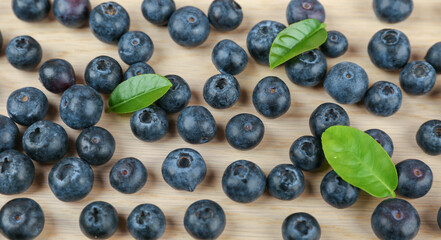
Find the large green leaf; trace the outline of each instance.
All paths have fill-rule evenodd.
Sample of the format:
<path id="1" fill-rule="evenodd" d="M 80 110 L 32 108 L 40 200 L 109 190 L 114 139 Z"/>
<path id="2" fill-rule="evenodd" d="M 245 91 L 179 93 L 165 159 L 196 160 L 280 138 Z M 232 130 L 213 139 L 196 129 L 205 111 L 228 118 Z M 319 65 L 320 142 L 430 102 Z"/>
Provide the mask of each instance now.
<path id="1" fill-rule="evenodd" d="M 316 48 L 323 44 L 326 40 L 328 35 L 325 27 L 327 25 L 315 19 L 306 19 L 292 24 L 278 34 L 271 47 L 269 57 L 270 68 L 272 69 L 280 65 L 294 57 L 302 53 Z"/>
<path id="2" fill-rule="evenodd" d="M 327 160 L 334 170 L 342 179 L 376 197 L 383 198 L 390 196 L 395 197 L 395 192 L 398 182 L 397 172 L 394 164 L 387 153 L 379 143 L 375 141 L 372 137 L 360 130 L 346 126 L 332 126 L 326 130 L 322 136 L 322 143 L 324 152 Z"/>
<path id="3" fill-rule="evenodd" d="M 127 113 L 136 111 L 146 107 L 152 104 L 166 93 L 172 85 L 168 79 L 162 76 L 155 74 L 144 74 L 142 75 L 135 76 L 123 82 L 116 87 L 110 96 L 109 101 L 109 108 L 106 112 Z"/>

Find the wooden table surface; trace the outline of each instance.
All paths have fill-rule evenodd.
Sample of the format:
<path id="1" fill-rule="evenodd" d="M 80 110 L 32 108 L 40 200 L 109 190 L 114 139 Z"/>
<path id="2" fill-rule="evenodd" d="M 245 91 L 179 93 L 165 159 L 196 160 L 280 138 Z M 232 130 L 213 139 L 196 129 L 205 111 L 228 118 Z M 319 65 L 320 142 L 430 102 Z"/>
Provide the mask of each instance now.
<path id="1" fill-rule="evenodd" d="M 237 0 L 243 7 L 244 19 L 240 27 L 234 31 L 226 33 L 217 32 L 213 28 L 207 41 L 201 46 L 191 49 L 180 47 L 172 41 L 166 28 L 152 25 L 143 18 L 140 8 L 141 0 L 118 0 L 130 14 L 131 22 L 130 30 L 140 30 L 146 32 L 153 40 L 155 47 L 152 59 L 148 62 L 159 75 L 178 74 L 188 82 L 192 91 L 191 105 L 207 106 L 214 116 L 219 128 L 217 137 L 209 143 L 202 145 L 190 145 L 180 138 L 176 130 L 176 114 L 170 116 L 170 130 L 166 137 L 156 143 L 147 143 L 136 139 L 131 132 L 129 124 L 130 115 L 104 114 L 97 125 L 108 129 L 116 139 L 116 151 L 111 161 L 101 167 L 94 167 L 95 181 L 92 191 L 85 199 L 72 203 L 62 202 L 55 198 L 48 186 L 47 176 L 51 166 L 36 165 L 36 177 L 31 188 L 24 193 L 14 196 L 0 196 L 0 207 L 15 197 L 28 197 L 34 199 L 42 206 L 46 220 L 45 227 L 38 239 L 84 239 L 78 224 L 79 213 L 90 202 L 100 200 L 108 201 L 118 210 L 121 225 L 112 239 L 132 239 L 125 226 L 125 220 L 133 208 L 142 203 L 153 203 L 160 207 L 167 217 L 167 227 L 162 239 L 191 239 L 184 229 L 183 218 L 186 208 L 195 201 L 202 199 L 210 199 L 220 203 L 227 215 L 227 225 L 219 239 L 281 239 L 281 223 L 289 214 L 301 211 L 307 212 L 316 217 L 322 228 L 322 239 L 375 239 L 370 224 L 370 218 L 374 209 L 381 200 L 362 193 L 358 201 L 349 209 L 339 210 L 325 203 L 319 192 L 320 181 L 329 168 L 316 173 L 305 173 L 306 185 L 304 193 L 298 198 L 292 201 L 277 200 L 266 193 L 255 202 L 248 204 L 240 204 L 232 201 L 222 192 L 221 179 L 224 170 L 231 162 L 241 159 L 251 160 L 260 166 L 266 174 L 277 164 L 290 163 L 288 151 L 293 141 L 302 135 L 310 135 L 308 120 L 311 113 L 320 103 L 333 102 L 322 87 L 310 88 L 299 87 L 290 82 L 282 66 L 272 71 L 267 67 L 257 64 L 251 57 L 246 70 L 237 77 L 243 91 L 237 104 L 229 110 L 216 110 L 208 106 L 203 99 L 202 90 L 204 82 L 217 72 L 211 61 L 211 50 L 219 40 L 230 38 L 246 49 L 246 36 L 251 27 L 259 21 L 269 19 L 286 23 L 285 10 L 289 0 Z M 407 34 L 412 47 L 412 60 L 421 60 L 430 46 L 441 39 L 441 5 L 432 0 L 414 0 L 414 11 L 406 21 L 393 25 L 379 22 L 372 11 L 372 0 L 322 0 L 326 13 L 327 29 L 343 31 L 349 41 L 349 50 L 343 57 L 328 60 L 328 68 L 341 61 L 352 61 L 364 67 L 369 76 L 370 84 L 384 79 L 398 84 L 398 73 L 387 73 L 377 68 L 371 63 L 367 54 L 367 44 L 373 34 L 383 28 L 396 28 Z M 364 130 L 375 128 L 383 129 L 393 138 L 395 149 L 392 160 L 396 163 L 409 158 L 420 159 L 429 165 L 434 173 L 433 187 L 427 195 L 419 199 L 409 200 L 418 211 L 421 219 L 421 227 L 416 239 L 436 239 L 441 237 L 441 232 L 436 223 L 436 215 L 441 203 L 441 162 L 439 157 L 425 155 L 415 142 L 415 135 L 418 128 L 424 121 L 440 118 L 441 83 L 437 83 L 434 89 L 425 96 L 414 97 L 404 93 L 402 106 L 399 112 L 388 118 L 377 117 L 367 112 L 363 105 L 343 105 L 349 114 L 352 126 Z M 119 59 L 116 46 L 102 43 L 93 36 L 88 27 L 80 29 L 69 29 L 57 22 L 53 16 L 40 23 L 24 23 L 13 15 L 10 0 L 1 0 L 0 5 L 0 29 L 4 38 L 4 44 L 17 35 L 32 35 L 43 47 L 43 61 L 53 58 L 64 58 L 74 66 L 78 82 L 84 83 L 84 69 L 88 62 L 98 55 L 107 55 L 116 58 L 125 70 L 128 66 Z M 191 147 L 200 152 L 205 159 L 208 169 L 207 177 L 193 193 L 174 190 L 161 177 L 161 165 L 168 152 L 180 147 Z M 74 141 L 80 132 L 69 128 L 61 121 L 58 111 L 60 96 L 46 91 L 38 79 L 38 71 L 26 72 L 14 69 L 6 60 L 3 47 L 0 56 L 0 114 L 6 115 L 6 100 L 13 90 L 32 85 L 46 93 L 50 103 L 50 110 L 46 119 L 59 123 L 67 130 L 70 141 L 68 156 L 76 156 Z M 251 97 L 252 90 L 259 80 L 272 74 L 283 79 L 291 89 L 292 105 L 288 112 L 278 119 L 272 120 L 259 116 L 252 104 Z M 238 151 L 228 145 L 223 132 L 226 124 L 231 117 L 244 112 L 256 114 L 263 120 L 266 129 L 264 139 L 256 149 L 249 151 Z M 111 167 L 117 160 L 129 156 L 141 159 L 149 171 L 148 182 L 142 190 L 132 195 L 120 194 L 109 185 L 108 175 Z M 206 12 L 211 1 L 175 0 L 177 7 L 193 5 Z M 104 1 L 91 0 L 93 7 Z M 20 127 L 21 134 L 26 128 Z"/>

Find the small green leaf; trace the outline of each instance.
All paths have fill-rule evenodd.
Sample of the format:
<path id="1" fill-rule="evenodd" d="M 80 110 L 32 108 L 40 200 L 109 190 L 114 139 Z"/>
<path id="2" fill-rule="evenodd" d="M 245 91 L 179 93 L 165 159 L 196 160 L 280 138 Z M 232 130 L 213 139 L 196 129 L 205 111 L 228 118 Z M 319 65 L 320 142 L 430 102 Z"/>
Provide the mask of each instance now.
<path id="1" fill-rule="evenodd" d="M 398 178 L 396 169 L 394 164 L 387 153 L 379 143 L 375 141 L 372 137 L 360 130 L 346 126 L 332 126 L 326 130 L 322 136 L 322 143 L 324 152 L 327 160 L 334 170 L 342 179 L 376 197 L 383 198 L 390 196 L 395 197 L 395 190 L 398 184 Z"/>
<path id="2" fill-rule="evenodd" d="M 294 57 L 302 53 L 316 48 L 323 44 L 326 40 L 328 35 L 325 27 L 327 25 L 315 19 L 306 19 L 292 24 L 278 34 L 271 46 L 269 57 L 270 68 L 273 69 Z"/>
<path id="3" fill-rule="evenodd" d="M 130 113 L 144 108 L 150 105 L 163 96 L 169 89 L 172 85 L 168 79 L 162 76 L 155 74 L 143 74 L 128 79 L 117 86 L 111 94 L 109 100 L 109 108 L 106 112 L 126 113 Z"/>

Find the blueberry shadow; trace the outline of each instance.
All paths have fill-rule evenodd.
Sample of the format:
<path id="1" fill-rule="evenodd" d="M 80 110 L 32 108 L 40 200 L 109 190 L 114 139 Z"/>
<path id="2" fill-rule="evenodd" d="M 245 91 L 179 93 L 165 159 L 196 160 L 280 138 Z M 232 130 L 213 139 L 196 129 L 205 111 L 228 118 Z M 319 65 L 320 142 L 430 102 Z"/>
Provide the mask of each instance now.
<path id="1" fill-rule="evenodd" d="M 45 120 L 52 121 L 52 122 L 56 120 L 56 119 L 59 114 L 58 113 L 59 103 L 58 101 L 56 105 L 52 102 L 49 102 L 48 107 L 48 111 L 46 115 Z"/>
<path id="2" fill-rule="evenodd" d="M 216 135 L 215 137 L 217 141 L 222 142 L 224 141 L 225 137 L 224 125 L 223 127 L 221 124 L 217 124 L 217 130 Z"/>
<path id="3" fill-rule="evenodd" d="M 44 181 L 45 176 L 43 172 L 40 168 L 36 168 L 34 179 L 32 186 L 34 188 L 38 191 L 38 190 L 43 189 Z"/>
<path id="4" fill-rule="evenodd" d="M 177 128 L 177 122 L 174 118 L 170 118 L 170 116 L 168 120 L 169 122 L 168 133 L 169 137 L 176 137 L 178 135 Z"/>
<path id="5" fill-rule="evenodd" d="M 196 91 L 191 91 L 191 96 L 190 101 L 193 105 L 197 105 L 202 103 L 201 96 L 198 95 Z"/>
<path id="6" fill-rule="evenodd" d="M 118 231 L 122 233 L 126 233 L 128 232 L 126 222 L 126 218 L 122 217 L 124 216 L 118 215 Z"/>
<path id="7" fill-rule="evenodd" d="M 250 95 L 247 90 L 243 89 L 241 89 L 240 94 L 238 101 L 239 104 L 242 105 L 247 105 L 248 103 L 249 95 Z"/>

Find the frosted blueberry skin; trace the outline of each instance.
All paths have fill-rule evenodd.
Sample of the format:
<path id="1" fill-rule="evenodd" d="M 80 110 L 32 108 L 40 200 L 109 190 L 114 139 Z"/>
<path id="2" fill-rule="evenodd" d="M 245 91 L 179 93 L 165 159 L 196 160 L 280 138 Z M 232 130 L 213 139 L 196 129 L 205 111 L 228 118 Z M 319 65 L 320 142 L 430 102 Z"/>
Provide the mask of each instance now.
<path id="1" fill-rule="evenodd" d="M 257 63 L 264 65 L 269 65 L 269 57 L 270 49 L 274 40 L 280 31 L 284 30 L 287 27 L 281 23 L 274 21 L 269 20 L 265 20 L 260 22 L 253 26 L 247 36 L 247 47 L 248 51 Z"/>
<path id="2" fill-rule="evenodd" d="M 319 169 L 322 165 L 325 159 L 325 157 L 322 148 L 321 142 L 319 138 L 312 136 L 302 136 L 295 140 L 291 146 L 289 151 L 289 155 L 290 159 L 294 166 L 299 168 L 305 171 L 315 171 Z"/>
<path id="3" fill-rule="evenodd" d="M 320 187 L 320 190 L 322 197 L 327 203 L 336 208 L 341 209 L 347 208 L 353 205 L 358 200 L 360 189 L 350 184 L 345 181 L 333 170 L 332 170 L 326 174 L 322 180 Z"/>
<path id="4" fill-rule="evenodd" d="M 2 115 L 0 115 L 0 136 L 2 136 L 0 139 L 0 152 L 10 149 L 14 148 L 18 145 L 19 141 L 19 134 L 20 136 L 19 130 L 17 126 L 14 121 L 7 117 Z"/>
<path id="5" fill-rule="evenodd" d="M 168 24 L 169 19 L 173 13 L 176 9 L 176 8 L 175 4 L 173 0 L 144 0 L 141 6 L 141 8 L 144 18 L 150 22 L 151 23 L 160 26 L 164 26 Z"/>
<path id="6" fill-rule="evenodd" d="M 144 141 L 151 142 L 157 141 L 163 138 L 166 134 L 169 128 L 169 124 L 167 115 L 165 111 L 159 107 L 154 105 L 151 105 L 143 109 L 137 111 L 133 113 L 130 119 L 130 126 L 133 134 L 139 139 Z"/>
<path id="7" fill-rule="evenodd" d="M 21 125 L 28 126 L 32 124 L 37 121 L 42 120 L 46 116 L 48 109 L 48 101 L 46 96 L 43 92 L 36 88 L 32 87 L 27 87 L 16 90 L 9 95 L 7 102 L 7 108 L 8 114 L 12 120 Z"/>
<path id="8" fill-rule="evenodd" d="M 282 200 L 291 200 L 295 199 L 300 196 L 303 192 L 305 187 L 304 175 L 300 169 L 291 164 L 280 164 L 273 168 L 269 174 L 267 180 L 267 186 L 270 194 L 276 198 Z"/>
<path id="9" fill-rule="evenodd" d="M 151 39 L 148 35 L 143 32 L 139 31 L 130 31 L 122 35 L 118 43 L 118 52 L 120 57 L 126 64 L 131 65 L 140 62 L 146 62 L 150 59 L 153 54 L 154 50 L 154 45 Z"/>
<path id="10" fill-rule="evenodd" d="M 132 194 L 137 192 L 142 189 L 146 182 L 148 178 L 148 174 L 147 170 L 141 161 L 135 158 L 123 158 L 114 164 L 110 172 L 109 178 L 111 186 L 118 191 L 125 194 Z"/>
<path id="11" fill-rule="evenodd" d="M 28 22 L 39 22 L 41 21 L 48 16 L 49 12 L 50 12 L 51 4 L 49 0 L 13 0 L 12 3 L 12 9 L 14 13 L 20 20 Z"/>
<path id="12" fill-rule="evenodd" d="M 70 63 L 63 59 L 50 59 L 43 63 L 39 70 L 39 80 L 48 91 L 58 94 L 63 92 L 72 86 L 76 84 L 76 79 L 74 69 Z"/>
<path id="13" fill-rule="evenodd" d="M 186 211 L 184 218 L 184 226 L 186 230 L 190 235 L 196 239 L 215 239 L 219 237 L 222 233 L 225 227 L 226 223 L 226 219 L 225 214 L 221 206 L 215 202 L 210 200 L 200 200 L 190 205 Z"/>
<path id="14" fill-rule="evenodd" d="M 240 95 L 240 88 L 239 83 L 236 78 L 232 75 L 228 74 L 219 74 L 213 76 L 208 79 L 204 85 L 203 92 L 203 96 L 205 100 L 211 107 L 219 109 L 224 109 L 232 107 L 238 100 Z"/>
<path id="15" fill-rule="evenodd" d="M 430 47 L 424 59 L 434 67 L 437 73 L 441 73 L 441 42 L 438 42 L 436 43 Z"/>
<path id="16" fill-rule="evenodd" d="M 312 113 L 309 119 L 309 124 L 311 132 L 316 137 L 320 138 L 323 132 L 328 128 L 335 125 L 339 125 L 350 126 L 350 121 L 349 116 L 343 108 L 337 104 L 333 103 L 323 103 L 316 108 Z"/>
<path id="17" fill-rule="evenodd" d="M 86 84 L 94 89 L 99 92 L 105 94 L 110 94 L 123 80 L 123 73 L 122 69 L 120 65 L 114 58 L 107 56 L 98 56 L 89 62 L 86 68 L 84 77 Z"/>
<path id="18" fill-rule="evenodd" d="M 394 148 L 393 142 L 389 135 L 383 131 L 379 129 L 368 129 L 370 130 L 366 130 L 365 133 L 369 134 L 372 138 L 380 144 L 388 154 L 391 158 L 392 157 Z"/>
<path id="19" fill-rule="evenodd" d="M 423 95 L 429 92 L 433 87 L 435 83 L 436 79 L 436 72 L 432 65 L 427 62 L 423 61 L 414 61 L 407 64 L 401 71 L 399 77 L 400 85 L 404 92 L 413 95 Z"/>
<path id="20" fill-rule="evenodd" d="M 291 105 L 291 97 L 289 89 L 282 79 L 274 76 L 268 76 L 259 81 L 253 91 L 252 98 L 253 104 L 255 108 L 259 113 L 268 118 L 277 118 L 281 116 L 286 113 L 289 109 Z"/>
<path id="21" fill-rule="evenodd" d="M 133 64 L 128 68 L 124 74 L 124 81 L 132 77 L 144 74 L 155 74 L 155 72 L 153 68 L 149 65 L 146 63 L 142 62 L 138 62 L 138 63 Z"/>
<path id="22" fill-rule="evenodd" d="M 225 133 L 228 143 L 233 147 L 240 150 L 250 150 L 256 147 L 260 143 L 263 138 L 264 134 L 264 125 L 262 121 L 258 117 L 251 114 L 242 113 L 235 116 L 229 120 L 225 129 Z"/>
<path id="23" fill-rule="evenodd" d="M 307 213 L 302 212 L 298 212 L 290 215 L 285 219 L 282 225 L 282 235 L 284 240 L 319 240 L 321 236 L 321 229 L 319 224 L 317 220 L 311 215 Z"/>
<path id="24" fill-rule="evenodd" d="M 111 1 L 99 4 L 95 7 L 90 14 L 89 19 L 89 26 L 92 32 L 96 38 L 105 43 L 116 44 L 124 33 L 128 32 L 130 25 L 130 18 L 128 13 L 122 6 L 115 2 Z"/>
<path id="25" fill-rule="evenodd" d="M 320 46 L 320 50 L 322 51 L 325 56 L 332 58 L 336 58 L 341 56 L 347 52 L 348 48 L 348 41 L 345 35 L 338 31 L 328 31 L 328 37 L 325 43 Z"/>
<path id="26" fill-rule="evenodd" d="M 288 77 L 292 82 L 298 85 L 308 87 L 312 87 L 317 85 L 321 83 L 324 79 L 326 75 L 327 69 L 327 62 L 325 57 L 320 50 L 315 49 L 315 50 L 308 51 L 301 54 L 288 61 L 285 65 L 285 70 Z"/>
<path id="27" fill-rule="evenodd" d="M 15 194 L 23 193 L 32 185 L 34 178 L 35 174 L 35 170 L 34 165 L 29 157 L 15 150 L 11 149 L 10 150 L 6 150 L 0 153 L 0 194 L 10 195 Z"/>
<path id="28" fill-rule="evenodd" d="M 42 57 L 42 49 L 39 43 L 35 39 L 30 36 L 23 35 L 25 36 L 20 36 L 16 37 L 9 41 L 6 47 L 5 54 L 6 52 L 6 57 L 10 64 L 14 67 L 20 70 L 30 71 L 36 68 L 41 61 Z"/>
<path id="29" fill-rule="evenodd" d="M 164 214 L 160 208 L 152 204 L 142 204 L 134 208 L 128 217 L 127 222 L 127 228 L 129 232 L 133 237 L 137 239 L 141 239 L 152 240 L 161 238 L 165 230 L 166 226 L 166 219 Z"/>
<path id="30" fill-rule="evenodd" d="M 365 106 L 369 112 L 375 115 L 385 117 L 390 116 L 396 113 L 400 109 L 402 101 L 402 93 L 399 87 L 394 84 L 390 82 L 385 81 L 377 82 L 369 88 L 365 96 L 364 101 Z"/>
<path id="31" fill-rule="evenodd" d="M 168 113 L 175 113 L 180 111 L 185 108 L 188 104 L 190 100 L 191 96 L 191 91 L 189 86 L 184 79 L 177 75 L 168 75 L 164 76 L 172 83 L 172 85 L 168 92 L 164 95 L 158 100 L 156 102 L 157 105 L 163 109 Z"/>
<path id="32" fill-rule="evenodd" d="M 66 27 L 75 28 L 79 28 L 84 26 L 88 23 L 89 16 L 91 9 L 91 5 L 89 0 L 54 0 L 53 7 L 53 12 L 56 19 Z"/>
<path id="33" fill-rule="evenodd" d="M 409 17 L 413 10 L 413 0 L 373 0 L 373 7 L 375 14 L 379 20 L 384 22 L 391 23 L 397 23 L 403 21 Z"/>
<path id="34" fill-rule="evenodd" d="M 321 22 L 325 22 L 325 10 L 322 4 L 317 0 L 291 0 L 288 5 L 286 10 L 286 14 L 288 25 L 302 20 L 311 18 L 319 20 Z"/>
<path id="35" fill-rule="evenodd" d="M 439 120 L 429 120 L 421 125 L 417 132 L 416 137 L 416 139 L 417 143 L 422 150 L 426 153 L 430 155 L 437 155 L 441 154 L 441 121 Z"/>
<path id="36" fill-rule="evenodd" d="M 114 153 L 115 149 L 115 141 L 111 133 L 105 129 L 100 127 L 93 126 L 83 130 L 78 137 L 76 141 L 76 146 L 77 152 L 80 158 L 85 161 L 91 165 L 100 165 L 104 164 L 109 161 L 112 157 Z"/>
<path id="37" fill-rule="evenodd" d="M 111 237 L 116 231 L 118 227 L 118 214 L 115 208 L 110 204 L 106 202 L 100 201 L 96 201 L 87 205 L 82 211 L 80 215 L 79 221 L 80 229 L 84 235 L 91 239 L 106 239 Z"/>
<path id="38" fill-rule="evenodd" d="M 396 164 L 396 166 L 398 177 L 398 185 L 396 190 L 399 195 L 409 198 L 418 198 L 422 197 L 428 193 L 431 188 L 433 180 L 433 175 L 430 167 L 423 162 L 419 160 L 415 159 L 408 159 L 403 161 Z"/>
<path id="39" fill-rule="evenodd" d="M 208 38 L 210 31 L 210 26 L 209 21 L 207 17 L 200 9 L 193 7 L 189 6 L 185 6 L 176 10 L 171 16 L 168 23 L 168 27 L 169 33 L 172 39 L 178 44 L 185 47 L 195 47 L 201 45 Z"/>
<path id="40" fill-rule="evenodd" d="M 202 106 L 188 106 L 181 111 L 178 117 L 177 122 L 177 129 L 179 134 L 182 138 L 185 141 L 192 144 L 201 144 L 206 143 L 210 141 L 216 136 L 217 130 L 216 122 L 209 110 Z"/>
<path id="41" fill-rule="evenodd" d="M 218 71 L 224 74 L 236 75 L 242 72 L 245 68 L 248 62 L 248 58 L 247 54 L 243 48 L 238 45 L 233 41 L 228 39 L 226 39 L 217 43 L 213 49 L 211 57 L 213 63 Z"/>
<path id="42" fill-rule="evenodd" d="M 243 19 L 243 14 L 241 6 L 237 2 L 233 0 L 216 0 L 212 2 L 208 10 L 208 18 L 210 22 L 217 30 L 222 31 L 231 31 L 237 28 L 241 23 Z"/>

